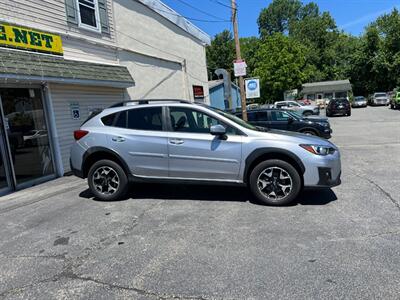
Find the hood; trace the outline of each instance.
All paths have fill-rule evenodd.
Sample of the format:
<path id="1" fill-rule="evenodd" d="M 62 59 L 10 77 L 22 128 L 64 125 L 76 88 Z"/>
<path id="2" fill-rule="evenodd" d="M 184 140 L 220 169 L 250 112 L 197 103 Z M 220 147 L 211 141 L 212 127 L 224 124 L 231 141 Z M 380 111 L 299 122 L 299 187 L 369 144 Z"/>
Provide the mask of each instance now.
<path id="1" fill-rule="evenodd" d="M 308 117 L 303 117 L 303 120 L 315 122 L 328 122 L 328 118 L 327 117 L 317 116 L 306 116 Z"/>
<path id="2" fill-rule="evenodd" d="M 297 132 L 270 129 L 270 130 L 266 132 L 262 132 L 260 136 L 265 136 L 271 138 L 271 134 L 273 138 L 279 140 L 290 142 L 298 144 L 312 144 L 319 145 L 332 146 L 334 145 L 325 139 L 316 136 L 308 135 Z"/>

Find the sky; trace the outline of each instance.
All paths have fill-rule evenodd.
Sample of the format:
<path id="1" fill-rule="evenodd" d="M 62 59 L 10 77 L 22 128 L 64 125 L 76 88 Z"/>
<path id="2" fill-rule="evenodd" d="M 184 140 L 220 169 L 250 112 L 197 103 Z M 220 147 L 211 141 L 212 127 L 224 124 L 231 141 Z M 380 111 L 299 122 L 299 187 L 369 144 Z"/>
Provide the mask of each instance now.
<path id="1" fill-rule="evenodd" d="M 338 27 L 346 32 L 356 35 L 362 34 L 365 27 L 380 15 L 390 12 L 395 7 L 400 9 L 400 1 L 388 0 L 314 0 L 319 6 L 321 11 L 328 11 L 334 18 Z M 181 15 L 194 20 L 189 20 L 212 37 L 225 29 L 231 30 L 232 28 L 229 21 L 230 17 L 230 0 L 161 0 L 167 5 L 175 10 Z M 238 10 L 239 32 L 240 37 L 257 36 L 258 34 L 257 19 L 261 10 L 269 5 L 272 0 L 237 0 Z M 311 2 L 306 0 L 303 3 Z"/>

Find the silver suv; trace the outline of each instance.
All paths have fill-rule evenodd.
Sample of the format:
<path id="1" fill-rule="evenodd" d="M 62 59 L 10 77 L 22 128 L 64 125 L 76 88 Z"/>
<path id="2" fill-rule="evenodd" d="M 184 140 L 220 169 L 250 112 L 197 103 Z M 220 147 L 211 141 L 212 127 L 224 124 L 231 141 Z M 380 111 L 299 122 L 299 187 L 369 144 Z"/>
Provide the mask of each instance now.
<path id="1" fill-rule="evenodd" d="M 71 168 L 74 174 L 82 178 L 88 178 L 88 184 L 94 196 L 102 200 L 116 200 L 124 195 L 130 182 L 143 181 L 189 182 L 247 185 L 255 197 L 264 204 L 281 205 L 287 204 L 295 199 L 303 187 L 332 187 L 340 184 L 341 166 L 339 149 L 330 142 L 320 138 L 292 132 L 270 130 L 253 126 L 232 115 L 210 107 L 181 101 L 160 101 L 150 100 L 146 102 L 136 102 L 106 109 L 89 119 L 74 134 L 76 141 L 71 150 Z"/>
<path id="2" fill-rule="evenodd" d="M 291 110 L 295 111 L 303 115 L 303 116 L 318 115 L 320 114 L 320 111 L 319 106 L 313 105 L 303 105 L 295 101 L 280 101 L 274 103 L 274 107 L 277 108 Z"/>

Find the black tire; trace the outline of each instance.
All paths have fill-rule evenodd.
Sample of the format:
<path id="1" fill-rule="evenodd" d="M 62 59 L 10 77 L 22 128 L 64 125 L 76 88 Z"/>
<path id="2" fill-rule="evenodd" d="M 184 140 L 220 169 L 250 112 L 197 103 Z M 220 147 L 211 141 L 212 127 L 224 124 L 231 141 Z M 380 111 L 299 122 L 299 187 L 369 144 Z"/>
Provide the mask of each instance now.
<path id="1" fill-rule="evenodd" d="M 113 201 L 121 199 L 126 193 L 128 186 L 128 179 L 126 174 L 122 167 L 117 163 L 113 161 L 104 159 L 106 160 L 100 160 L 94 163 L 91 167 L 88 174 L 88 184 L 91 191 L 96 198 L 103 201 Z M 107 194 L 106 190 L 104 194 L 96 188 L 94 176 L 96 172 L 100 172 L 102 168 L 114 171 L 110 176 L 114 174 L 113 178 L 98 179 L 97 184 L 102 180 L 109 180 L 103 184 L 105 185 L 101 187 L 102 189 L 111 184 L 111 188 L 116 188 L 112 193 Z M 115 178 L 116 174 L 119 184 L 117 185 L 110 181 Z M 109 175 L 105 175 L 106 178 Z M 96 185 L 99 186 L 100 184 Z"/>
<path id="2" fill-rule="evenodd" d="M 303 116 L 310 116 L 314 113 L 311 111 L 305 111 L 304 113 L 303 111 Z"/>
<path id="3" fill-rule="evenodd" d="M 309 135 L 318 136 L 319 136 L 318 133 L 312 130 L 303 130 L 305 131 L 301 131 L 301 133 Z"/>
<path id="4" fill-rule="evenodd" d="M 351 116 L 351 112 L 350 112 L 346 114 L 348 115 L 346 116 Z"/>
<path id="5" fill-rule="evenodd" d="M 288 204 L 295 200 L 301 190 L 302 186 L 302 182 L 299 174 L 295 168 L 290 164 L 284 161 L 276 159 L 271 160 L 267 160 L 260 163 L 253 169 L 250 175 L 249 182 L 249 187 L 254 197 L 262 203 L 268 205 L 279 206 Z M 258 184 L 258 179 L 266 170 L 272 168 L 280 168 L 276 171 L 282 170 L 287 173 L 290 177 L 291 181 L 291 190 L 287 194 L 283 193 L 283 196 L 278 199 L 273 199 L 261 191 Z M 271 188 L 279 188 L 283 191 L 283 189 L 276 186 L 277 181 L 276 178 Z M 273 179 L 274 174 L 272 169 L 271 175 Z M 286 180 L 285 184 L 288 184 L 288 179 L 284 179 Z"/>

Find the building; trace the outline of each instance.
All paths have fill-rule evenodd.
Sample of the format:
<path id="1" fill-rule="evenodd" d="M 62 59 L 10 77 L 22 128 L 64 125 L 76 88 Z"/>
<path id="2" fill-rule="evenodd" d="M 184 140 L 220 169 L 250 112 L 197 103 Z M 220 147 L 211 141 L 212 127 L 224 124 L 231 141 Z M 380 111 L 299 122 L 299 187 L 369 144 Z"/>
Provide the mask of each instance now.
<path id="1" fill-rule="evenodd" d="M 0 129 L 1 133 L 0 194 L 5 193 L 60 176 L 69 171 L 69 150 L 73 140 L 73 133 L 93 110 L 107 107 L 114 103 L 129 99 L 176 98 L 208 102 L 205 45 L 210 42 L 210 37 L 177 13 L 158 0 L 0 0 Z"/>
<path id="2" fill-rule="evenodd" d="M 211 106 L 218 108 L 222 110 L 235 110 L 241 107 L 240 88 L 235 84 L 231 82 L 231 94 L 232 104 L 230 108 L 229 101 L 225 99 L 225 95 L 224 80 L 220 79 L 221 80 L 217 80 L 209 81 L 208 83 L 210 103 Z"/>
<path id="3" fill-rule="evenodd" d="M 302 93 L 304 99 L 316 100 L 327 99 L 348 97 L 350 92 L 352 91 L 352 87 L 349 80 L 342 80 L 338 81 L 330 81 L 310 83 L 303 84 L 301 93 Z"/>

